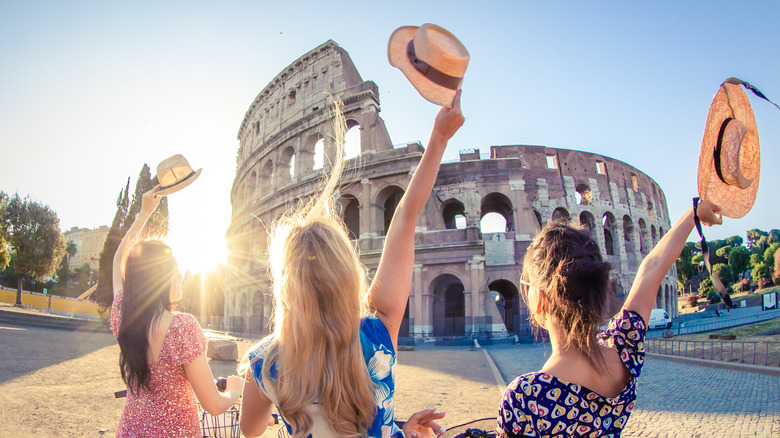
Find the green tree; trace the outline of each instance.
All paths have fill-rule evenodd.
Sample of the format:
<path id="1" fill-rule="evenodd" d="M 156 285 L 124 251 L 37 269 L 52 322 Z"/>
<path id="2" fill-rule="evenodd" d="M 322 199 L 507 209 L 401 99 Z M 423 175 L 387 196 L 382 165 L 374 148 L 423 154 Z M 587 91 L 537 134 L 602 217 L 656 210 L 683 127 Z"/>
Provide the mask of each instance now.
<path id="1" fill-rule="evenodd" d="M 720 263 L 713 266 L 713 274 L 718 275 L 721 281 L 725 285 L 727 285 L 734 282 L 734 277 L 733 272 L 731 266 L 727 264 Z"/>
<path id="2" fill-rule="evenodd" d="M 740 276 L 748 269 L 750 260 L 750 253 L 748 249 L 740 245 L 741 246 L 736 246 L 731 249 L 728 254 L 728 262 L 734 272 L 735 276 Z"/>
<path id="3" fill-rule="evenodd" d="M 749 264 L 752 269 L 755 269 L 756 265 L 763 262 L 763 254 L 753 253 L 752 253 L 749 260 Z"/>
<path id="4" fill-rule="evenodd" d="M 4 192 L 0 191 L 0 270 L 4 270 L 8 267 L 10 260 L 8 225 L 6 212 L 9 199 L 7 195 Z"/>
<path id="5" fill-rule="evenodd" d="M 738 235 L 736 235 L 726 239 L 726 245 L 734 247 L 743 245 L 744 241 L 742 237 Z"/>
<path id="6" fill-rule="evenodd" d="M 95 291 L 92 295 L 92 299 L 97 302 L 101 309 L 106 309 L 110 307 L 113 300 L 113 286 L 112 282 L 113 266 L 113 258 L 124 234 L 121 228 L 129 207 L 128 191 L 129 191 L 130 178 L 128 178 L 125 188 L 121 189 L 116 202 L 117 209 L 99 258 L 98 279 L 98 285 Z"/>
<path id="7" fill-rule="evenodd" d="M 152 178 L 149 166 L 144 164 L 139 174 L 131 201 L 129 195 L 129 177 L 126 187 L 121 191 L 117 201 L 117 210 L 100 257 L 98 273 L 98 286 L 92 298 L 103 308 L 110 307 L 113 297 L 113 291 L 112 280 L 114 255 L 123 237 L 134 221 L 140 209 L 143 194 L 158 184 L 156 176 Z M 147 222 L 142 233 L 141 237 L 164 238 L 168 231 L 168 213 L 167 198 L 163 198 L 158 207 Z"/>
<path id="8" fill-rule="evenodd" d="M 753 249 L 758 243 L 761 237 L 768 236 L 769 233 L 756 228 L 751 230 L 747 231 L 747 245 L 748 249 Z"/>
<path id="9" fill-rule="evenodd" d="M 768 278 L 771 272 L 768 266 L 764 262 L 760 262 L 753 266 L 752 276 L 754 283 L 759 284 L 762 278 Z"/>
<path id="10" fill-rule="evenodd" d="M 780 247 L 780 243 L 772 243 L 766 250 L 764 253 L 764 262 L 767 266 L 771 273 L 775 268 L 775 261 L 774 257 L 775 253 Z"/>
<path id="11" fill-rule="evenodd" d="M 10 244 L 16 257 L 13 261 L 15 271 L 18 276 L 16 305 L 20 307 L 24 276 L 45 277 L 53 275 L 63 255 L 65 248 L 64 240 L 59 228 L 59 220 L 56 214 L 49 207 L 30 200 L 29 198 L 22 199 L 15 195 L 10 200 L 6 208 L 6 216 L 9 227 Z"/>
<path id="12" fill-rule="evenodd" d="M 66 267 L 69 271 L 70 267 L 70 259 L 78 252 L 78 248 L 74 241 L 68 241 L 65 250 Z"/>
<path id="13" fill-rule="evenodd" d="M 703 298 L 707 298 L 710 293 L 714 291 L 714 286 L 712 281 L 710 277 L 706 278 L 700 283 L 699 288 L 699 296 Z"/>
<path id="14" fill-rule="evenodd" d="M 693 242 L 687 242 L 684 246 L 676 262 L 679 280 L 683 284 L 689 280 L 693 275 L 694 270 L 693 269 L 692 259 L 693 255 L 692 251 L 693 249 Z"/>

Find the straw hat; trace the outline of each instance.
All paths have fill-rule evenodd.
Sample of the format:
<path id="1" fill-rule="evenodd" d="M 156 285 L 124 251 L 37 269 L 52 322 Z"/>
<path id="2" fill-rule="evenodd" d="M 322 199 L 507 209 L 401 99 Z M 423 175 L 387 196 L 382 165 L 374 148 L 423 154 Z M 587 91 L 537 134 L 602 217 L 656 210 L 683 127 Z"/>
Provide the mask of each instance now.
<path id="1" fill-rule="evenodd" d="M 160 196 L 169 195 L 182 189 L 189 185 L 201 175 L 202 168 L 195 171 L 192 169 L 186 159 L 181 154 L 177 154 L 159 163 L 157 170 L 157 177 L 161 187 L 155 195 Z"/>
<path id="2" fill-rule="evenodd" d="M 714 98 L 710 108 L 706 123 L 699 160 L 697 180 L 699 196 L 721 207 L 723 215 L 733 218 L 740 218 L 749 212 L 754 203 L 759 183 L 760 169 L 760 153 L 757 127 L 750 103 L 742 87 L 729 79 L 723 83 Z"/>
<path id="3" fill-rule="evenodd" d="M 427 100 L 438 105 L 451 108 L 455 94 L 460 87 L 470 59 L 468 51 L 454 35 L 442 27 L 432 24 L 425 24 L 419 27 L 415 26 L 403 26 L 394 31 L 390 38 L 388 45 L 388 57 L 391 65 L 401 70 L 418 92 Z"/>

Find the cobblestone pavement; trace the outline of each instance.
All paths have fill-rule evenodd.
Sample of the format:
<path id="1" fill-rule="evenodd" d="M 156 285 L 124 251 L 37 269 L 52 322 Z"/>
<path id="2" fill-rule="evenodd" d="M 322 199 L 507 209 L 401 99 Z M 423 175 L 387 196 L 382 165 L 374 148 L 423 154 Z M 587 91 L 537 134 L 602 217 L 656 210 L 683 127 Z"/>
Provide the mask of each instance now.
<path id="1" fill-rule="evenodd" d="M 639 380 L 637 407 L 626 426 L 623 437 L 772 437 L 780 436 L 780 378 L 771 376 L 747 372 L 705 367 L 648 357 Z M 490 346 L 488 351 L 506 381 L 512 381 L 518 374 L 539 370 L 551 352 L 549 345 L 516 345 L 512 346 Z"/>

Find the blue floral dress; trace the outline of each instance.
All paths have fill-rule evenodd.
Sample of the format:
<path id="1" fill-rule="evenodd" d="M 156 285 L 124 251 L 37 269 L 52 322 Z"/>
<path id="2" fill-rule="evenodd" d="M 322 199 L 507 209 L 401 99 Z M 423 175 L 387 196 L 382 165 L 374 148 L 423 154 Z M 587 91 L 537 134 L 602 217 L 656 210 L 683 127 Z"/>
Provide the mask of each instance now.
<path id="1" fill-rule="evenodd" d="M 361 320 L 360 336 L 364 359 L 374 386 L 374 395 L 377 415 L 368 432 L 368 436 L 374 438 L 402 437 L 402 433 L 394 422 L 394 397 L 396 356 L 389 333 L 383 323 L 377 318 L 372 315 Z M 255 345 L 249 353 L 250 369 L 256 382 L 261 389 L 270 399 L 276 403 L 276 398 L 273 392 L 273 388 L 267 388 L 262 381 L 262 370 L 264 359 L 273 342 L 273 336 L 268 336 Z M 272 380 L 278 376 L 277 364 L 273 363 L 269 373 Z M 289 434 L 292 434 L 291 426 L 285 422 L 285 426 Z M 313 419 L 316 424 L 319 419 Z"/>
<path id="2" fill-rule="evenodd" d="M 632 377 L 630 381 L 618 396 L 611 398 L 605 397 L 583 386 L 567 382 L 545 373 L 529 373 L 518 377 L 506 389 L 499 408 L 497 433 L 501 437 L 619 437 L 635 405 L 636 393 L 636 379 L 640 376 L 645 354 L 644 338 L 646 331 L 646 324 L 639 315 L 632 311 L 625 310 L 613 317 L 604 333 L 599 336 L 599 341 L 603 344 L 616 349 Z"/>

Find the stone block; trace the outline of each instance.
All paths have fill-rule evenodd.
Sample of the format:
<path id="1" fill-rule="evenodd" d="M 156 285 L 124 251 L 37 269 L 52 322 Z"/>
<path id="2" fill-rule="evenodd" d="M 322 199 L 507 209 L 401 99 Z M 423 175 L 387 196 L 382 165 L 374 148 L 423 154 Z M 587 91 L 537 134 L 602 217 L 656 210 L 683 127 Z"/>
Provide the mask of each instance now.
<path id="1" fill-rule="evenodd" d="M 207 345 L 207 357 L 213 359 L 217 360 L 236 361 L 238 358 L 238 349 L 235 341 L 222 339 L 209 339 Z"/>

